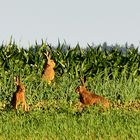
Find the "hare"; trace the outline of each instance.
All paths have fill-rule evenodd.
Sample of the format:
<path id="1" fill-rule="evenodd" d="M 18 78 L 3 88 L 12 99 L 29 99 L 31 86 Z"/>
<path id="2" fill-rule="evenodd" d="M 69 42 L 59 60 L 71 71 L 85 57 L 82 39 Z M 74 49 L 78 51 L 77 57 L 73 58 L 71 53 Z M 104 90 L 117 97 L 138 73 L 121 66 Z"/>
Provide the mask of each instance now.
<path id="1" fill-rule="evenodd" d="M 86 89 L 85 82 L 86 79 L 84 77 L 84 81 L 83 79 L 79 79 L 81 80 L 81 85 L 77 87 L 75 91 L 78 93 L 79 93 L 80 97 L 80 102 L 84 105 L 82 106 L 87 105 L 94 105 L 99 104 L 103 105 L 104 108 L 109 108 L 109 101 L 103 97 L 95 94 L 96 93 L 91 92 Z"/>
<path id="2" fill-rule="evenodd" d="M 55 65 L 54 59 L 53 61 L 51 58 L 50 53 L 44 53 L 44 54 L 47 58 L 48 61 L 45 62 L 44 67 L 42 74 L 42 79 L 47 81 L 49 85 L 50 83 L 51 85 L 52 80 L 54 79 L 55 73 L 54 69 Z"/>
<path id="3" fill-rule="evenodd" d="M 25 87 L 20 81 L 19 77 L 16 77 L 15 80 L 16 80 L 15 85 L 16 83 L 17 89 L 16 91 L 13 95 L 13 97 L 11 103 L 13 107 L 13 108 L 17 110 L 18 109 L 18 105 L 21 104 L 22 104 L 22 107 L 24 111 L 27 111 L 27 109 L 25 97 Z"/>

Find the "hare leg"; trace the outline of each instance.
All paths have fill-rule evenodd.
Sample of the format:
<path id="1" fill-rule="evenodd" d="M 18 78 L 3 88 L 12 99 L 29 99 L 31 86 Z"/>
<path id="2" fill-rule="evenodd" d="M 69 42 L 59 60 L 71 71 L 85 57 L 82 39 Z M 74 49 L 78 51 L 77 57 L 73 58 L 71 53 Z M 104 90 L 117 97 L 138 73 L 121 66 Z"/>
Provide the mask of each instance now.
<path id="1" fill-rule="evenodd" d="M 27 111 L 27 109 L 26 102 L 23 102 L 22 105 L 23 110 L 26 111 Z"/>
<path id="2" fill-rule="evenodd" d="M 18 110 L 16 109 L 18 109 L 19 101 L 16 100 L 16 102 L 14 106 L 14 109 Z"/>

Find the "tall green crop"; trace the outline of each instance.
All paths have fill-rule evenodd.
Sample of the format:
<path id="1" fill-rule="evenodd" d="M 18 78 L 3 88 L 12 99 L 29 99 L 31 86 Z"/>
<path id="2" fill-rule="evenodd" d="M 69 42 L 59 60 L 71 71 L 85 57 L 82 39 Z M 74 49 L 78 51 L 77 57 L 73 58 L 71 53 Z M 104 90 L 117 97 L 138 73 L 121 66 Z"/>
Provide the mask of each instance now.
<path id="1" fill-rule="evenodd" d="M 20 48 L 14 43 L 16 42 L 10 42 L 10 43 L 6 45 L 2 44 L 0 47 L 0 61 L 1 69 L 2 69 L 11 73 L 17 74 L 18 73 L 27 73 L 25 74 L 29 75 L 32 73 L 41 73 L 45 59 L 43 53 L 47 51 L 50 51 L 53 59 L 55 60 L 56 64 L 55 70 L 58 75 L 62 75 L 65 73 L 67 73 L 73 78 L 85 75 L 89 77 L 93 77 L 98 74 L 102 72 L 102 78 L 107 77 L 111 79 L 114 78 L 119 78 L 123 76 L 129 78 L 127 77 L 133 76 L 135 79 L 140 73 L 140 55 L 138 51 L 138 48 L 130 47 L 122 47 L 118 45 L 112 46 L 107 46 L 107 44 L 105 44 L 97 46 L 91 46 L 89 45 L 85 48 L 81 48 L 78 43 L 75 47 L 71 47 L 64 43 L 62 44 L 59 43 L 58 46 L 54 47 L 50 45 L 46 44 L 42 41 L 42 45 L 38 45 L 37 43 L 33 46 L 29 47 L 28 49 Z"/>

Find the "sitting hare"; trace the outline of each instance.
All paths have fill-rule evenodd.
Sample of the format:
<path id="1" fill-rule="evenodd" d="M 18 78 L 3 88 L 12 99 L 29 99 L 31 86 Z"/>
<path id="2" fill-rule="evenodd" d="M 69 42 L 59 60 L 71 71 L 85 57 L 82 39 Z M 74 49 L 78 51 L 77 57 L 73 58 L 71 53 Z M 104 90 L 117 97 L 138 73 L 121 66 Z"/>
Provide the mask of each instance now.
<path id="1" fill-rule="evenodd" d="M 42 74 L 42 79 L 47 80 L 49 85 L 50 83 L 51 85 L 52 80 L 54 79 L 55 73 L 54 69 L 55 65 L 55 64 L 54 60 L 51 59 L 50 53 L 46 53 L 48 54 L 44 53 L 47 58 L 48 61 L 45 62 L 44 67 Z"/>
<path id="2" fill-rule="evenodd" d="M 16 82 L 15 81 L 17 88 L 17 89 L 15 93 L 14 92 L 13 97 L 11 103 L 13 107 L 13 108 L 17 110 L 18 109 L 18 105 L 21 104 L 22 104 L 22 107 L 24 111 L 27 111 L 27 109 L 25 97 L 25 87 L 20 81 L 19 77 L 17 77 L 15 78 Z"/>
<path id="3" fill-rule="evenodd" d="M 109 101 L 103 97 L 95 94 L 96 93 L 91 92 L 86 89 L 85 82 L 86 79 L 84 77 L 84 81 L 83 79 L 79 79 L 81 80 L 81 85 L 77 87 L 75 91 L 78 93 L 79 93 L 80 97 L 80 102 L 84 105 L 82 106 L 87 105 L 94 105 L 99 104 L 103 105 L 104 108 L 108 108 L 109 106 Z"/>

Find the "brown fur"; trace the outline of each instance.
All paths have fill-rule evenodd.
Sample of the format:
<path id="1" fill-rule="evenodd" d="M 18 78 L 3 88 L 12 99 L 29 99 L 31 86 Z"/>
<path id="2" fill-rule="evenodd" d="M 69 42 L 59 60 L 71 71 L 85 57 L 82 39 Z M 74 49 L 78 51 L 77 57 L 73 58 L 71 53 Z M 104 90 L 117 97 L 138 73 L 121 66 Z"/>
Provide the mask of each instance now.
<path id="1" fill-rule="evenodd" d="M 94 105 L 99 104 L 103 105 L 104 108 L 108 108 L 109 106 L 109 101 L 102 96 L 96 95 L 95 93 L 87 91 L 86 86 L 85 88 L 85 84 L 83 80 L 81 80 L 81 84 L 82 82 L 81 86 L 78 86 L 75 91 L 78 93 L 79 93 L 80 97 L 80 102 L 84 105 Z"/>
<path id="2" fill-rule="evenodd" d="M 54 60 L 52 60 L 50 54 L 46 53 L 48 54 L 45 53 L 45 57 L 46 56 L 48 61 L 45 62 L 44 67 L 42 74 L 42 79 L 48 81 L 48 84 L 51 84 L 52 80 L 54 80 L 55 72 L 54 70 L 55 64 Z"/>
<path id="3" fill-rule="evenodd" d="M 25 86 L 20 82 L 19 77 L 16 77 L 16 82 L 17 90 L 16 91 L 13 95 L 13 97 L 11 103 L 13 107 L 13 108 L 17 110 L 18 109 L 18 105 L 22 104 L 22 107 L 24 111 L 27 111 L 27 109 L 25 97 Z"/>

